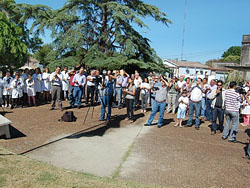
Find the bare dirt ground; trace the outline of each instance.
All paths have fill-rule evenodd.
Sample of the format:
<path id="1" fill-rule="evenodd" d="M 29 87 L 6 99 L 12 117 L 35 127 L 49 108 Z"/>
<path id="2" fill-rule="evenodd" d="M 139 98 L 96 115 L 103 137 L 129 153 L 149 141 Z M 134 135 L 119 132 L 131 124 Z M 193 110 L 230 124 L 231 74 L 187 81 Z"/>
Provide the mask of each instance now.
<path id="1" fill-rule="evenodd" d="M 106 122 L 99 121 L 100 115 L 100 106 L 90 107 L 85 106 L 80 109 L 75 108 L 73 109 L 67 109 L 62 112 L 58 110 L 50 111 L 50 104 L 42 105 L 38 107 L 31 107 L 12 109 L 14 110 L 6 109 L 2 114 L 7 118 L 13 122 L 10 128 L 11 135 L 12 139 L 5 140 L 3 135 L 0 140 L 0 144 L 4 147 L 18 154 L 23 153 L 41 146 L 45 144 L 60 140 L 65 137 L 80 133 L 87 132 L 91 134 L 102 135 L 106 133 L 111 128 L 119 128 L 128 124 L 128 121 L 121 121 L 125 119 L 126 109 L 124 108 L 120 110 L 116 108 L 112 108 L 112 121 L 106 126 Z M 58 121 L 66 110 L 72 110 L 77 118 L 77 122 L 70 122 L 70 123 Z M 139 113 L 139 111 L 136 111 L 136 117 L 139 118 L 135 123 L 139 123 L 144 115 Z M 69 106 L 67 102 L 63 102 L 64 109 Z"/>
<path id="2" fill-rule="evenodd" d="M 195 130 L 194 127 L 188 128 L 173 128 L 175 116 L 169 114 L 165 114 L 164 121 L 164 125 L 160 130 L 157 126 L 147 127 L 142 126 L 146 121 L 150 113 L 143 114 L 137 109 L 135 124 L 142 127 L 141 134 L 135 138 L 133 146 L 122 166 L 118 178 L 125 180 L 140 182 L 146 184 L 153 184 L 170 187 L 211 187 L 215 188 L 220 187 L 231 188 L 250 188 L 250 167 L 245 156 L 245 150 L 248 143 L 247 139 L 250 135 L 250 127 L 240 127 L 237 137 L 238 143 L 230 143 L 221 139 L 221 134 L 210 135 L 209 122 L 202 123 L 200 131 Z M 16 153 L 23 153 L 45 144 L 60 140 L 67 137 L 77 135 L 82 133 L 93 136 L 102 136 L 110 132 L 115 128 L 120 128 L 130 126 L 130 122 L 125 121 L 126 109 L 112 109 L 112 120 L 108 126 L 99 121 L 100 111 L 100 106 L 95 107 L 92 115 L 92 108 L 85 107 L 81 109 L 73 109 L 76 116 L 78 118 L 76 122 L 68 123 L 58 121 L 64 112 L 58 111 L 49 111 L 50 105 L 43 105 L 43 106 L 9 110 L 4 115 L 12 121 L 11 134 L 12 138 L 8 140 L 0 139 L 0 144 L 4 147 Z M 64 101 L 64 108 L 69 105 Z M 83 124 L 85 117 L 87 117 L 85 123 Z"/>
<path id="3" fill-rule="evenodd" d="M 198 132 L 194 127 L 188 128 L 178 128 L 174 127 L 175 123 L 171 121 L 174 115 L 165 115 L 165 126 L 159 129 L 157 126 L 150 127 L 150 131 L 146 131 L 147 127 L 144 128 L 139 137 L 135 138 L 134 146 L 129 156 L 123 165 L 120 175 L 121 179 L 153 184 L 170 187 L 201 188 L 209 187 L 210 188 L 250 188 L 250 165 L 245 157 L 245 150 L 248 143 L 247 139 L 250 134 L 250 127 L 244 127 L 240 126 L 237 136 L 238 143 L 230 143 L 226 140 L 221 139 L 222 134 L 210 135 L 209 121 L 203 124 Z"/>

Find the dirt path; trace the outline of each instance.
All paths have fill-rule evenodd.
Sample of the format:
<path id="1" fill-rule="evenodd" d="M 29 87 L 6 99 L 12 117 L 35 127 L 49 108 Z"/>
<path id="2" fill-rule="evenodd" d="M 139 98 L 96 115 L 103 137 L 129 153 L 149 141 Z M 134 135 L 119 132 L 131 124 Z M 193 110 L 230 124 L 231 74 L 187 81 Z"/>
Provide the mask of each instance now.
<path id="1" fill-rule="evenodd" d="M 167 186 L 168 187 L 194 187 L 199 188 L 211 187 L 215 188 L 220 187 L 231 188 L 246 188 L 250 187 L 250 166 L 243 157 L 244 157 L 244 147 L 246 146 L 248 137 L 246 131 L 250 132 L 250 129 L 240 128 L 237 138 L 241 143 L 230 143 L 221 139 L 221 133 L 214 136 L 210 136 L 210 130 L 206 124 L 203 124 L 200 131 L 198 131 L 193 128 L 177 128 L 173 127 L 174 123 L 171 123 L 159 129 L 156 126 L 152 127 L 144 127 L 139 137 L 136 138 L 131 154 L 123 165 L 120 177 L 122 179 Z M 167 115 L 165 118 L 169 117 L 171 120 L 171 115 Z"/>

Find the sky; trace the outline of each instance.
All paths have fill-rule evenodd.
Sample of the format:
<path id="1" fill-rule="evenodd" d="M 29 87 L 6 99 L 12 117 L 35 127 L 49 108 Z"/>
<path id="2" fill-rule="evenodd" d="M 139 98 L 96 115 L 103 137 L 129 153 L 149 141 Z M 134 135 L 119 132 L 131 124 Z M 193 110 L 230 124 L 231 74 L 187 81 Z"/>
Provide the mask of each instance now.
<path id="1" fill-rule="evenodd" d="M 184 37 L 183 59 L 190 61 L 195 61 L 203 63 L 211 59 L 216 59 L 220 58 L 224 51 L 225 51 L 232 46 L 241 46 L 242 36 L 246 34 L 250 34 L 250 16 L 249 12 L 250 2 L 249 0 L 187 0 L 186 19 L 186 27 Z M 150 39 L 151 43 L 150 44 L 156 51 L 159 56 L 164 59 L 181 59 L 184 21 L 185 0 L 144 0 L 144 2 L 154 5 L 160 8 L 161 11 L 165 12 L 173 23 L 168 26 L 163 25 L 162 23 L 156 22 L 151 18 L 145 18 L 144 22 L 149 28 L 139 29 L 142 35 Z M 50 6 L 54 9 L 61 8 L 66 1 L 67 0 L 16 0 L 16 3 L 41 4 Z M 47 35 L 42 37 L 45 43 L 49 43 L 51 41 L 48 31 Z"/>

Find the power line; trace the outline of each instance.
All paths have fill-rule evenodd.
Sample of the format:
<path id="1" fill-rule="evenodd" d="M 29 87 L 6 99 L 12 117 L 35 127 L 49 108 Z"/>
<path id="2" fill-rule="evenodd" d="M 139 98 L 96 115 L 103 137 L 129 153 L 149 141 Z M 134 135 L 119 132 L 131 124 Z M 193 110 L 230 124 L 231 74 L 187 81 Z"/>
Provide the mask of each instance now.
<path id="1" fill-rule="evenodd" d="M 187 0 L 185 0 L 185 4 L 184 15 L 184 22 L 183 33 L 182 44 L 181 59 L 182 60 L 183 60 L 183 56 L 184 44 L 185 30 L 186 28 L 186 19 L 187 5 Z"/>
<path id="2" fill-rule="evenodd" d="M 185 54 L 183 54 L 183 57 L 187 58 L 188 57 L 197 57 L 207 55 L 220 53 L 226 50 L 227 49 L 221 49 L 221 50 L 205 51 L 191 53 Z M 173 55 L 163 56 L 165 57 L 161 56 L 161 58 L 171 59 L 174 58 L 178 58 L 181 56 L 176 54 L 176 55 L 171 54 Z"/>

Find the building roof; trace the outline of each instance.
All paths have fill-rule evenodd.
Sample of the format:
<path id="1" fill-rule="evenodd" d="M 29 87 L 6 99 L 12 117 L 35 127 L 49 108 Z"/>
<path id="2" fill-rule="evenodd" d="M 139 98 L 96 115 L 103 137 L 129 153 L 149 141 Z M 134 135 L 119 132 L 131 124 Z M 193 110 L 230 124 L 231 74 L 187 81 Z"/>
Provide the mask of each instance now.
<path id="1" fill-rule="evenodd" d="M 188 67 L 201 68 L 210 69 L 210 67 L 206 65 L 199 62 L 182 61 L 171 61 L 174 63 L 179 67 Z"/>
<path id="2" fill-rule="evenodd" d="M 212 72 L 213 71 L 217 71 L 228 72 L 232 72 L 233 70 L 234 69 L 224 68 L 210 68 Z"/>

